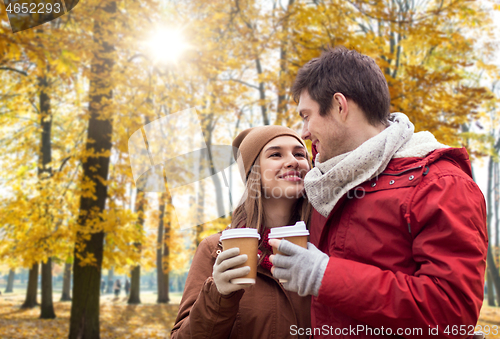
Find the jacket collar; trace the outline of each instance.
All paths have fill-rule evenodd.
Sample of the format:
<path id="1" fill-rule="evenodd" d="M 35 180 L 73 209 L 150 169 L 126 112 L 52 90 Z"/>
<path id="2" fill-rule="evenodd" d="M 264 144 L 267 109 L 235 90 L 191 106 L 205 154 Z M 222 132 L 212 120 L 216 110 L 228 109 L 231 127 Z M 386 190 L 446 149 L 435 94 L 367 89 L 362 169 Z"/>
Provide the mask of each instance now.
<path id="1" fill-rule="evenodd" d="M 463 148 L 446 148 L 438 149 L 429 153 L 423 158 L 413 157 L 392 159 L 387 166 L 383 173 L 388 174 L 394 174 L 411 169 L 412 168 L 420 166 L 427 166 L 442 158 L 448 160 L 472 178 L 471 164 L 469 158 L 466 148 L 462 147 Z"/>

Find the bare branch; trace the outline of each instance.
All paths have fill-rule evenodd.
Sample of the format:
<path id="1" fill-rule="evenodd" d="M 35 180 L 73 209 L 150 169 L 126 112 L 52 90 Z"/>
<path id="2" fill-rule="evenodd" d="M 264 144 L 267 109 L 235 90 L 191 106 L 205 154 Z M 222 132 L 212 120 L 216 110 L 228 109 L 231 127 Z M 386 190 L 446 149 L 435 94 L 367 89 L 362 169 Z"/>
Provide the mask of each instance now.
<path id="1" fill-rule="evenodd" d="M 20 70 L 14 68 L 8 67 L 0 67 L 0 71 L 1 70 L 13 71 L 23 75 L 26 76 L 28 75 L 26 71 Z"/>
<path id="2" fill-rule="evenodd" d="M 241 80 L 232 78 L 228 78 L 230 79 L 222 79 L 225 80 L 230 81 L 234 81 L 242 84 L 249 87 L 259 90 L 260 88 L 258 86 L 250 84 Z"/>

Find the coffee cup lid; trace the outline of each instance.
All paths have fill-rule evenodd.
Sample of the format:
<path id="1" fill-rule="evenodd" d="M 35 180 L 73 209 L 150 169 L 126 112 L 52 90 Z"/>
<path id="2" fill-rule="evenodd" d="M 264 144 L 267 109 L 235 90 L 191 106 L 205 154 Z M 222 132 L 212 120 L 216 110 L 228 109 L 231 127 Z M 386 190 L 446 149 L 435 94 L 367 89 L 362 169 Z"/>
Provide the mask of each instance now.
<path id="1" fill-rule="evenodd" d="M 237 228 L 233 229 L 227 229 L 223 231 L 221 236 L 220 238 L 221 242 L 223 240 L 237 238 L 255 238 L 260 239 L 260 235 L 257 230 L 258 229 L 250 228 Z"/>
<path id="2" fill-rule="evenodd" d="M 270 234 L 269 235 L 269 239 L 280 238 L 290 237 L 295 236 L 307 236 L 309 235 L 309 231 L 307 230 L 306 225 L 303 221 L 298 221 L 295 225 L 289 226 L 277 227 L 271 228 Z"/>

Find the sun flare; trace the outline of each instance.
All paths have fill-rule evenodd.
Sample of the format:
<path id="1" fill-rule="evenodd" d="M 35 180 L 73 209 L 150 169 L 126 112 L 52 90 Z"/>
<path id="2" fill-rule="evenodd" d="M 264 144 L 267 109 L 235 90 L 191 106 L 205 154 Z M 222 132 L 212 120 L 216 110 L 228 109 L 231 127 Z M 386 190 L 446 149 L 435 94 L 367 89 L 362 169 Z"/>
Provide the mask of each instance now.
<path id="1" fill-rule="evenodd" d="M 165 28 L 159 28 L 146 43 L 155 63 L 175 63 L 180 57 L 185 50 L 189 48 L 189 47 L 182 33 L 179 29 Z"/>

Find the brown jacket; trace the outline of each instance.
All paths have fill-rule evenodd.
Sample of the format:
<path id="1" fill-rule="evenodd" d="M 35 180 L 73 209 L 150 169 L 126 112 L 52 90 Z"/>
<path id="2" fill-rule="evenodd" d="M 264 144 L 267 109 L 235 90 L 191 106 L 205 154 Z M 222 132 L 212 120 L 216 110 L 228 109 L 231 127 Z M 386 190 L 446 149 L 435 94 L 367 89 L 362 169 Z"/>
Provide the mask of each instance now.
<path id="1" fill-rule="evenodd" d="M 310 327 L 310 297 L 301 297 L 293 292 L 286 291 L 270 272 L 260 266 L 258 267 L 256 284 L 244 290 L 237 291 L 227 296 L 223 296 L 218 292 L 212 277 L 213 266 L 220 249 L 219 242 L 220 234 L 214 234 L 201 242 L 193 259 L 186 283 L 177 318 L 171 333 L 171 339 L 198 338 L 253 338 L 257 339 L 268 338 L 306 338 L 306 336 L 291 335 L 299 332 L 299 328 L 305 329 Z"/>

